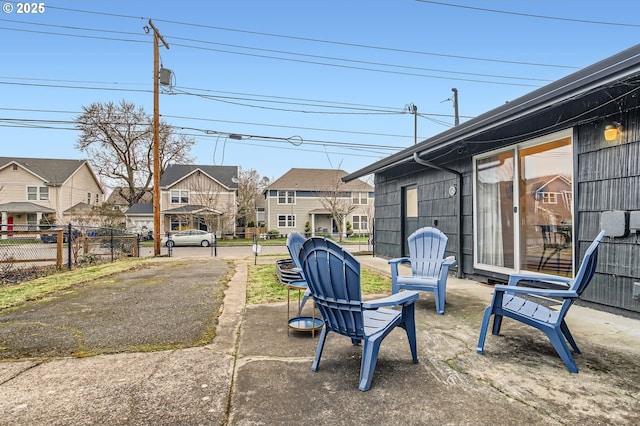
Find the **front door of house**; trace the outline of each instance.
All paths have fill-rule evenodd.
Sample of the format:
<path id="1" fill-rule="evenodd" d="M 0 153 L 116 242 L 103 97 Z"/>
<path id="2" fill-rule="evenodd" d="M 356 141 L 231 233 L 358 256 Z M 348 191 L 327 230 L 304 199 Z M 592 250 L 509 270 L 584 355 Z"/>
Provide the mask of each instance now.
<path id="1" fill-rule="evenodd" d="M 402 227 L 401 231 L 402 249 L 401 256 L 408 256 L 409 254 L 407 238 L 415 231 L 418 229 L 418 190 L 416 184 L 402 188 Z"/>

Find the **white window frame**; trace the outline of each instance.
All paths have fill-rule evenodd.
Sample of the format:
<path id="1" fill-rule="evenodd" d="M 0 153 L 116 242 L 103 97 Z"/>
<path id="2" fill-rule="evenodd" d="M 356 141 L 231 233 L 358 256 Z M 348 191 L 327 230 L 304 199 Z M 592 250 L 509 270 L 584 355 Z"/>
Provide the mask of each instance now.
<path id="1" fill-rule="evenodd" d="M 478 254 L 475 248 L 478 244 L 478 222 L 477 213 L 479 209 L 477 204 L 478 200 L 477 196 L 478 192 L 477 185 L 477 161 L 489 157 L 505 152 L 512 151 L 514 155 L 514 179 L 516 180 L 520 173 L 519 166 L 517 159 L 519 150 L 565 138 L 571 138 L 573 146 L 575 143 L 573 136 L 573 128 L 561 131 L 530 140 L 527 140 L 511 145 L 475 156 L 472 161 L 473 191 L 474 196 L 473 207 L 473 245 L 474 249 L 473 260 L 474 268 L 482 270 L 491 271 L 509 275 L 515 272 L 520 272 L 520 254 L 517 249 L 514 253 L 514 268 L 498 266 L 480 263 L 478 259 Z M 516 211 L 520 212 L 520 205 L 518 201 L 520 193 L 517 183 L 514 187 L 514 206 Z M 520 247 L 520 233 L 518 232 L 514 238 L 514 247 Z M 575 180 L 576 170 L 573 170 Z M 572 190 L 571 198 L 573 198 L 573 188 Z"/>
<path id="2" fill-rule="evenodd" d="M 189 190 L 171 190 L 170 193 L 170 203 L 173 204 L 189 204 L 190 195 Z"/>
<path id="3" fill-rule="evenodd" d="M 46 186 L 27 186 L 27 201 L 45 201 L 49 200 L 49 188 Z"/>
<path id="4" fill-rule="evenodd" d="M 368 215 L 353 215 L 352 218 L 352 222 L 353 230 L 359 232 L 368 232 Z"/>
<path id="5" fill-rule="evenodd" d="M 353 192 L 352 195 L 352 201 L 354 205 L 367 205 L 368 203 L 368 193 L 366 192 Z"/>
<path id="6" fill-rule="evenodd" d="M 296 191 L 288 190 L 277 190 L 277 204 L 282 205 L 295 205 L 296 203 Z M 284 202 L 281 202 L 281 198 L 284 199 Z"/>
<path id="7" fill-rule="evenodd" d="M 296 224 L 296 215 L 294 214 L 278 214 L 277 216 L 278 228 L 295 228 Z"/>

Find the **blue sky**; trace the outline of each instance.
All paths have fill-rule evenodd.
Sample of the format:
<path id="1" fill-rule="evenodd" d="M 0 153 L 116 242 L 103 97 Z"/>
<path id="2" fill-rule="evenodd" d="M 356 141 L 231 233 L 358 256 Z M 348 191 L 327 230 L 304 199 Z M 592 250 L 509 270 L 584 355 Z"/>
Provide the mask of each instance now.
<path id="1" fill-rule="evenodd" d="M 18 3 L 5 1 L 0 20 L 3 49 L 0 55 L 0 156 L 87 158 L 74 147 L 79 135 L 73 121 L 89 103 L 128 100 L 153 113 L 152 77 L 153 59 L 152 35 L 144 32 L 150 18 L 170 46 L 161 50 L 162 65 L 175 73 L 174 87 L 160 96 L 161 118 L 197 142 L 191 153 L 199 164 L 236 165 L 276 179 L 292 167 L 341 168 L 351 173 L 414 143 L 414 117 L 405 110 L 409 103 L 418 107 L 417 136 L 419 141 L 450 128 L 454 124 L 453 87 L 458 89 L 460 122 L 467 120 L 638 43 L 640 1 L 541 0 L 519 1 L 444 0 L 440 2 L 404 0 L 244 1 L 94 1 L 45 1 L 43 13 L 17 14 Z M 228 139 L 229 134 L 245 135 L 243 140 Z"/>

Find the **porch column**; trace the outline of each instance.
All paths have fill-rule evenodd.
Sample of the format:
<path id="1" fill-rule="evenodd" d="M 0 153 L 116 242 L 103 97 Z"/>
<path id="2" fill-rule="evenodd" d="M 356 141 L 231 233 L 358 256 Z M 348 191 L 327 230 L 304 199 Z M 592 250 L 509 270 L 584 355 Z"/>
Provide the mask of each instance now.
<path id="1" fill-rule="evenodd" d="M 316 229 L 315 224 L 315 213 L 311 213 L 311 235 L 313 236 L 317 235 L 315 233 Z"/>
<path id="2" fill-rule="evenodd" d="M 346 225 L 347 219 L 346 221 L 346 216 L 344 216 L 342 222 L 342 226 L 343 238 L 347 239 L 346 238 L 347 236 L 346 229 Z"/>
<path id="3" fill-rule="evenodd" d="M 6 211 L 2 211 L 1 214 L 1 224 L 6 224 L 8 220 L 8 215 Z M 7 230 L 7 228 L 6 226 L 2 226 L 0 230 Z M 7 235 L 3 235 L 2 234 L 1 239 L 7 239 Z"/>

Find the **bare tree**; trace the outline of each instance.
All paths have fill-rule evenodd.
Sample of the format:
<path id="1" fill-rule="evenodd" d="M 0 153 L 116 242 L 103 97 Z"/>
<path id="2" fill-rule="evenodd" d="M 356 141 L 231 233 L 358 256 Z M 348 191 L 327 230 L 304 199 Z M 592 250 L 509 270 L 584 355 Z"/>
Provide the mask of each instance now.
<path id="1" fill-rule="evenodd" d="M 243 221 L 242 226 L 246 226 L 248 223 L 253 222 L 257 225 L 256 209 L 258 200 L 262 193 L 270 183 L 269 179 L 265 177 L 261 177 L 255 169 L 251 169 L 245 170 L 239 167 L 238 174 L 238 214 L 239 220 Z"/>
<path id="2" fill-rule="evenodd" d="M 92 165 L 100 176 L 105 178 L 119 187 L 124 188 L 120 193 L 130 206 L 137 203 L 152 186 L 153 176 L 153 119 L 145 113 L 143 109 L 123 100 L 119 104 L 109 103 L 93 103 L 88 106 L 83 106 L 83 113 L 77 117 L 78 129 L 82 132 L 75 147 L 87 154 Z M 176 134 L 168 124 L 161 122 L 159 133 L 160 147 L 161 175 L 169 163 L 188 163 L 193 161 L 189 154 L 195 141 L 182 135 Z"/>
<path id="3" fill-rule="evenodd" d="M 210 232 L 219 232 L 223 234 L 231 232 L 235 229 L 234 225 L 235 219 L 234 206 L 235 198 L 218 183 L 203 173 L 198 173 L 191 177 L 189 183 L 190 189 L 190 204 L 197 208 L 187 216 L 182 217 L 186 222 L 190 223 L 194 226 L 204 224 Z"/>
<path id="4" fill-rule="evenodd" d="M 345 184 L 340 178 L 346 174 L 343 170 L 335 170 L 335 178 L 327 183 L 327 189 L 321 193 L 319 200 L 323 207 L 329 211 L 338 228 L 339 242 L 343 242 L 344 232 L 343 226 L 345 220 L 357 207 L 353 200 L 351 191 L 345 188 Z"/>

